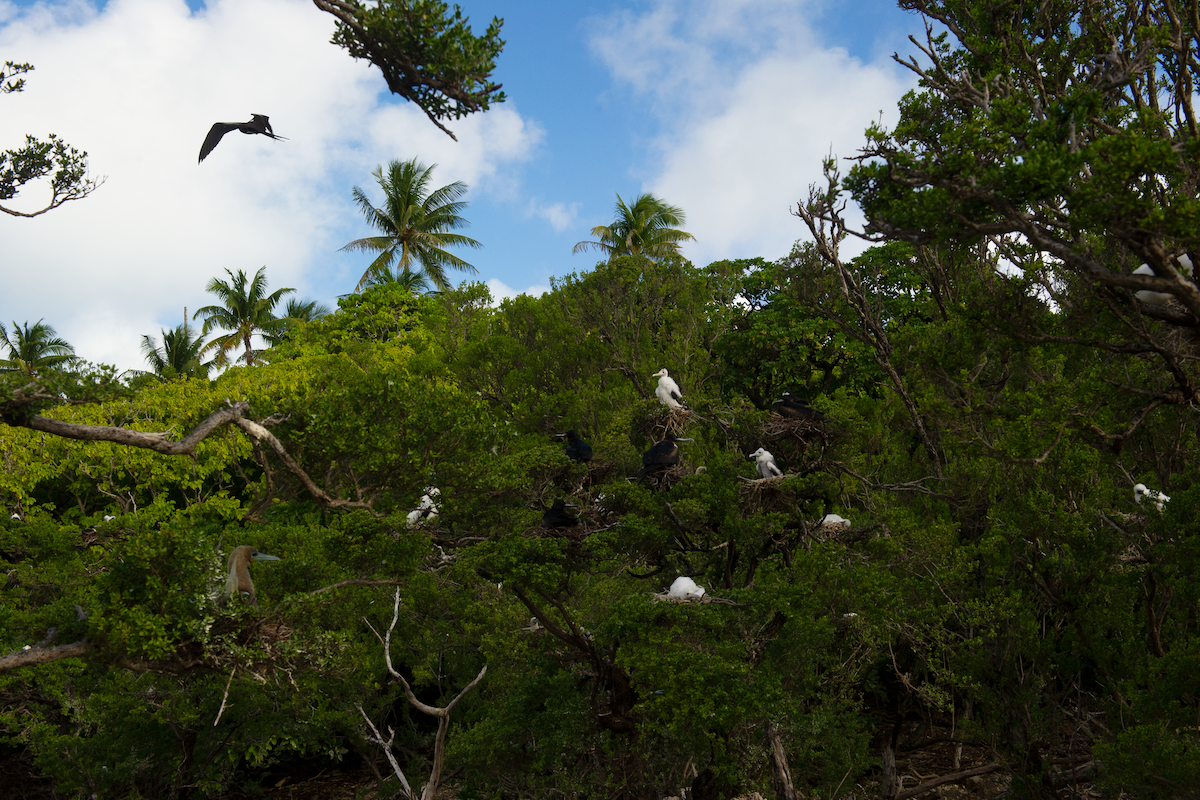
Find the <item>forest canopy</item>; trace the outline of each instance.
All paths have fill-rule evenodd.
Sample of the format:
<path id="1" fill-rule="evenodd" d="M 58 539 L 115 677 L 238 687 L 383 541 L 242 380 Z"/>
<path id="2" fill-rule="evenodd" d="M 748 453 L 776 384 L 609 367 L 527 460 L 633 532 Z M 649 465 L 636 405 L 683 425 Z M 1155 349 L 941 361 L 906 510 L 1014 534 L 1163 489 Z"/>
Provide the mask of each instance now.
<path id="1" fill-rule="evenodd" d="M 549 293 L 495 302 L 479 282 L 424 295 L 393 279 L 341 298 L 335 311 L 279 325 L 271 347 L 211 377 L 186 366 L 133 382 L 86 362 L 0 376 L 0 598 L 0 755 L 68 795 L 220 797 L 337 764 L 366 764 L 386 795 L 441 782 L 461 797 L 854 797 L 911 798 L 954 785 L 975 796 L 1190 798 L 1200 784 L 1200 667 L 1197 379 L 1196 285 L 1182 258 L 1194 249 L 1195 127 L 1190 107 L 1200 25 L 1165 2 L 997 4 L 902 0 L 938 23 L 912 64 L 923 84 L 904 100 L 896 130 L 873 128 L 861 161 L 843 178 L 835 166 L 794 210 L 809 234 L 784 259 L 746 258 L 696 266 L 678 255 L 623 254 L 555 280 Z M 119 427 L 171 446 L 214 419 L 183 454 L 51 435 L 56 425 Z M 845 199 L 865 210 L 869 248 L 849 256 Z M 255 591 L 245 592 L 229 555 L 240 547 L 281 559 L 248 563 Z M 669 377 L 681 398 L 676 410 L 655 394 Z M 761 477 L 764 450 L 783 476 Z"/>

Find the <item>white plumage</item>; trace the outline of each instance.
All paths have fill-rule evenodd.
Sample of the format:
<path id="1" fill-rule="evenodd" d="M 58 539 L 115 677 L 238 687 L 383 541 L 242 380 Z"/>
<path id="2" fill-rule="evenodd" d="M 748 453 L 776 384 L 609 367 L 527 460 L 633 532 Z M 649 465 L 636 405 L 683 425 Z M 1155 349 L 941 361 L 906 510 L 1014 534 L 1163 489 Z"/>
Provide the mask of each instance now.
<path id="1" fill-rule="evenodd" d="M 761 447 L 748 457 L 755 459 L 758 473 L 761 478 L 782 477 L 783 474 L 777 465 L 773 456 L 770 452 Z"/>
<path id="2" fill-rule="evenodd" d="M 1169 293 L 1158 292 L 1150 290 L 1140 290 L 1135 293 L 1135 297 L 1142 302 L 1157 305 L 1165 305 L 1174 296 Z M 1190 278 L 1194 277 L 1194 268 L 1190 258 L 1186 253 L 1177 257 L 1180 272 Z M 1137 275 L 1156 276 L 1154 270 L 1147 264 L 1142 264 L 1132 274 Z"/>
<path id="3" fill-rule="evenodd" d="M 679 601 L 697 601 L 702 599 L 705 593 L 705 589 L 694 582 L 691 578 L 682 576 L 676 579 L 672 584 L 667 594 L 668 599 Z"/>
<path id="4" fill-rule="evenodd" d="M 1164 505 L 1172 499 L 1162 492 L 1148 489 L 1144 484 L 1139 483 L 1134 486 L 1134 493 L 1135 501 L 1140 504 L 1144 496 L 1154 503 L 1156 509 L 1161 513 L 1164 509 Z"/>
<path id="5" fill-rule="evenodd" d="M 668 376 L 668 369 L 664 368 L 650 377 L 660 378 L 655 393 L 660 402 L 672 409 L 685 408 L 680 388 L 674 380 Z"/>
<path id="6" fill-rule="evenodd" d="M 434 498 L 440 497 L 440 490 L 436 487 L 426 487 L 425 493 L 421 498 L 417 508 L 410 512 L 406 518 L 407 526 L 412 527 L 422 521 L 431 520 L 438 515 L 438 507 Z"/>
<path id="7" fill-rule="evenodd" d="M 847 528 L 851 527 L 851 521 L 836 514 L 831 513 L 826 515 L 821 522 L 821 526 L 836 527 L 843 527 Z"/>

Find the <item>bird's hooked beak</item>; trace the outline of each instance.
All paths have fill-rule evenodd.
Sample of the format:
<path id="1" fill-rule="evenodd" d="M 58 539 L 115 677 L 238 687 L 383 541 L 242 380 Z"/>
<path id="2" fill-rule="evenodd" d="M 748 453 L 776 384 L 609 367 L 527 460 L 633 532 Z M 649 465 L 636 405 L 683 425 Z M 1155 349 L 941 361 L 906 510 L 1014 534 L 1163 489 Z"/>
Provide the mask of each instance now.
<path id="1" fill-rule="evenodd" d="M 250 557 L 252 561 L 281 561 L 281 558 L 268 554 L 262 553 L 255 551 Z"/>
<path id="2" fill-rule="evenodd" d="M 668 375 L 668 371 L 664 368 L 649 377 L 660 377 Z"/>

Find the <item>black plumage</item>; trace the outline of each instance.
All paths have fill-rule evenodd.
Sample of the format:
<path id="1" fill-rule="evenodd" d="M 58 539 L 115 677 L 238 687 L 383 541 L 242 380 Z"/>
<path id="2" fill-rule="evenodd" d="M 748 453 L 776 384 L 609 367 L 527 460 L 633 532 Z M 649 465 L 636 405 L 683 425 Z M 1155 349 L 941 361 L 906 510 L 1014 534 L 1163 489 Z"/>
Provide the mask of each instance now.
<path id="1" fill-rule="evenodd" d="M 780 400 L 774 402 L 776 412 L 785 418 L 815 422 L 820 422 L 825 418 L 823 413 L 811 407 L 805 402 L 792 397 L 789 392 L 784 392 Z"/>
<path id="2" fill-rule="evenodd" d="M 238 130 L 246 134 L 261 134 L 277 140 L 282 140 L 286 138 L 274 134 L 267 115 L 253 114 L 250 122 L 232 123 L 218 122 L 213 124 L 205 139 L 200 151 L 198 162 L 202 162 L 217 145 L 225 134 L 234 130 Z"/>
<path id="3" fill-rule="evenodd" d="M 591 445 L 578 437 L 577 433 L 573 430 L 569 430 L 565 435 L 567 441 L 567 445 L 564 451 L 567 457 L 575 461 L 583 463 L 589 462 L 593 456 L 593 449 Z M 563 434 L 559 434 L 558 437 L 563 437 Z"/>
<path id="4" fill-rule="evenodd" d="M 541 523 L 542 527 L 549 529 L 557 529 L 573 527 L 578 524 L 578 519 L 565 509 L 569 508 L 578 508 L 578 506 L 558 498 L 544 514 Z"/>
<path id="5" fill-rule="evenodd" d="M 638 473 L 637 478 L 642 479 L 648 475 L 674 466 L 679 463 L 681 455 L 677 442 L 689 442 L 693 439 L 676 437 L 672 434 L 667 434 L 663 439 L 655 444 L 642 455 L 643 469 Z"/>

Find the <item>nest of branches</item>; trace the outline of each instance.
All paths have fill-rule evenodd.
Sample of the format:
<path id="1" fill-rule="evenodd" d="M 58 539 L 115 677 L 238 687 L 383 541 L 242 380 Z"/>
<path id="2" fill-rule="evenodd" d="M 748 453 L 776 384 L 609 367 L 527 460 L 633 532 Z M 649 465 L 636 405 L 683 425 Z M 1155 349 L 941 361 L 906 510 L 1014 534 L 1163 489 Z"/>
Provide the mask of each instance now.
<path id="1" fill-rule="evenodd" d="M 762 510 L 772 511 L 784 509 L 793 506 L 797 498 L 797 491 L 789 481 L 797 476 L 794 474 L 786 474 L 780 477 L 753 479 L 744 479 L 738 490 L 741 506 L 748 517 Z M 812 499 L 806 497 L 800 499 Z"/>
<path id="2" fill-rule="evenodd" d="M 697 419 L 697 415 L 686 409 L 672 409 L 662 406 L 657 412 L 635 420 L 631 433 L 635 440 L 650 440 L 656 442 L 662 440 L 668 433 L 680 437 L 688 425 Z"/>

